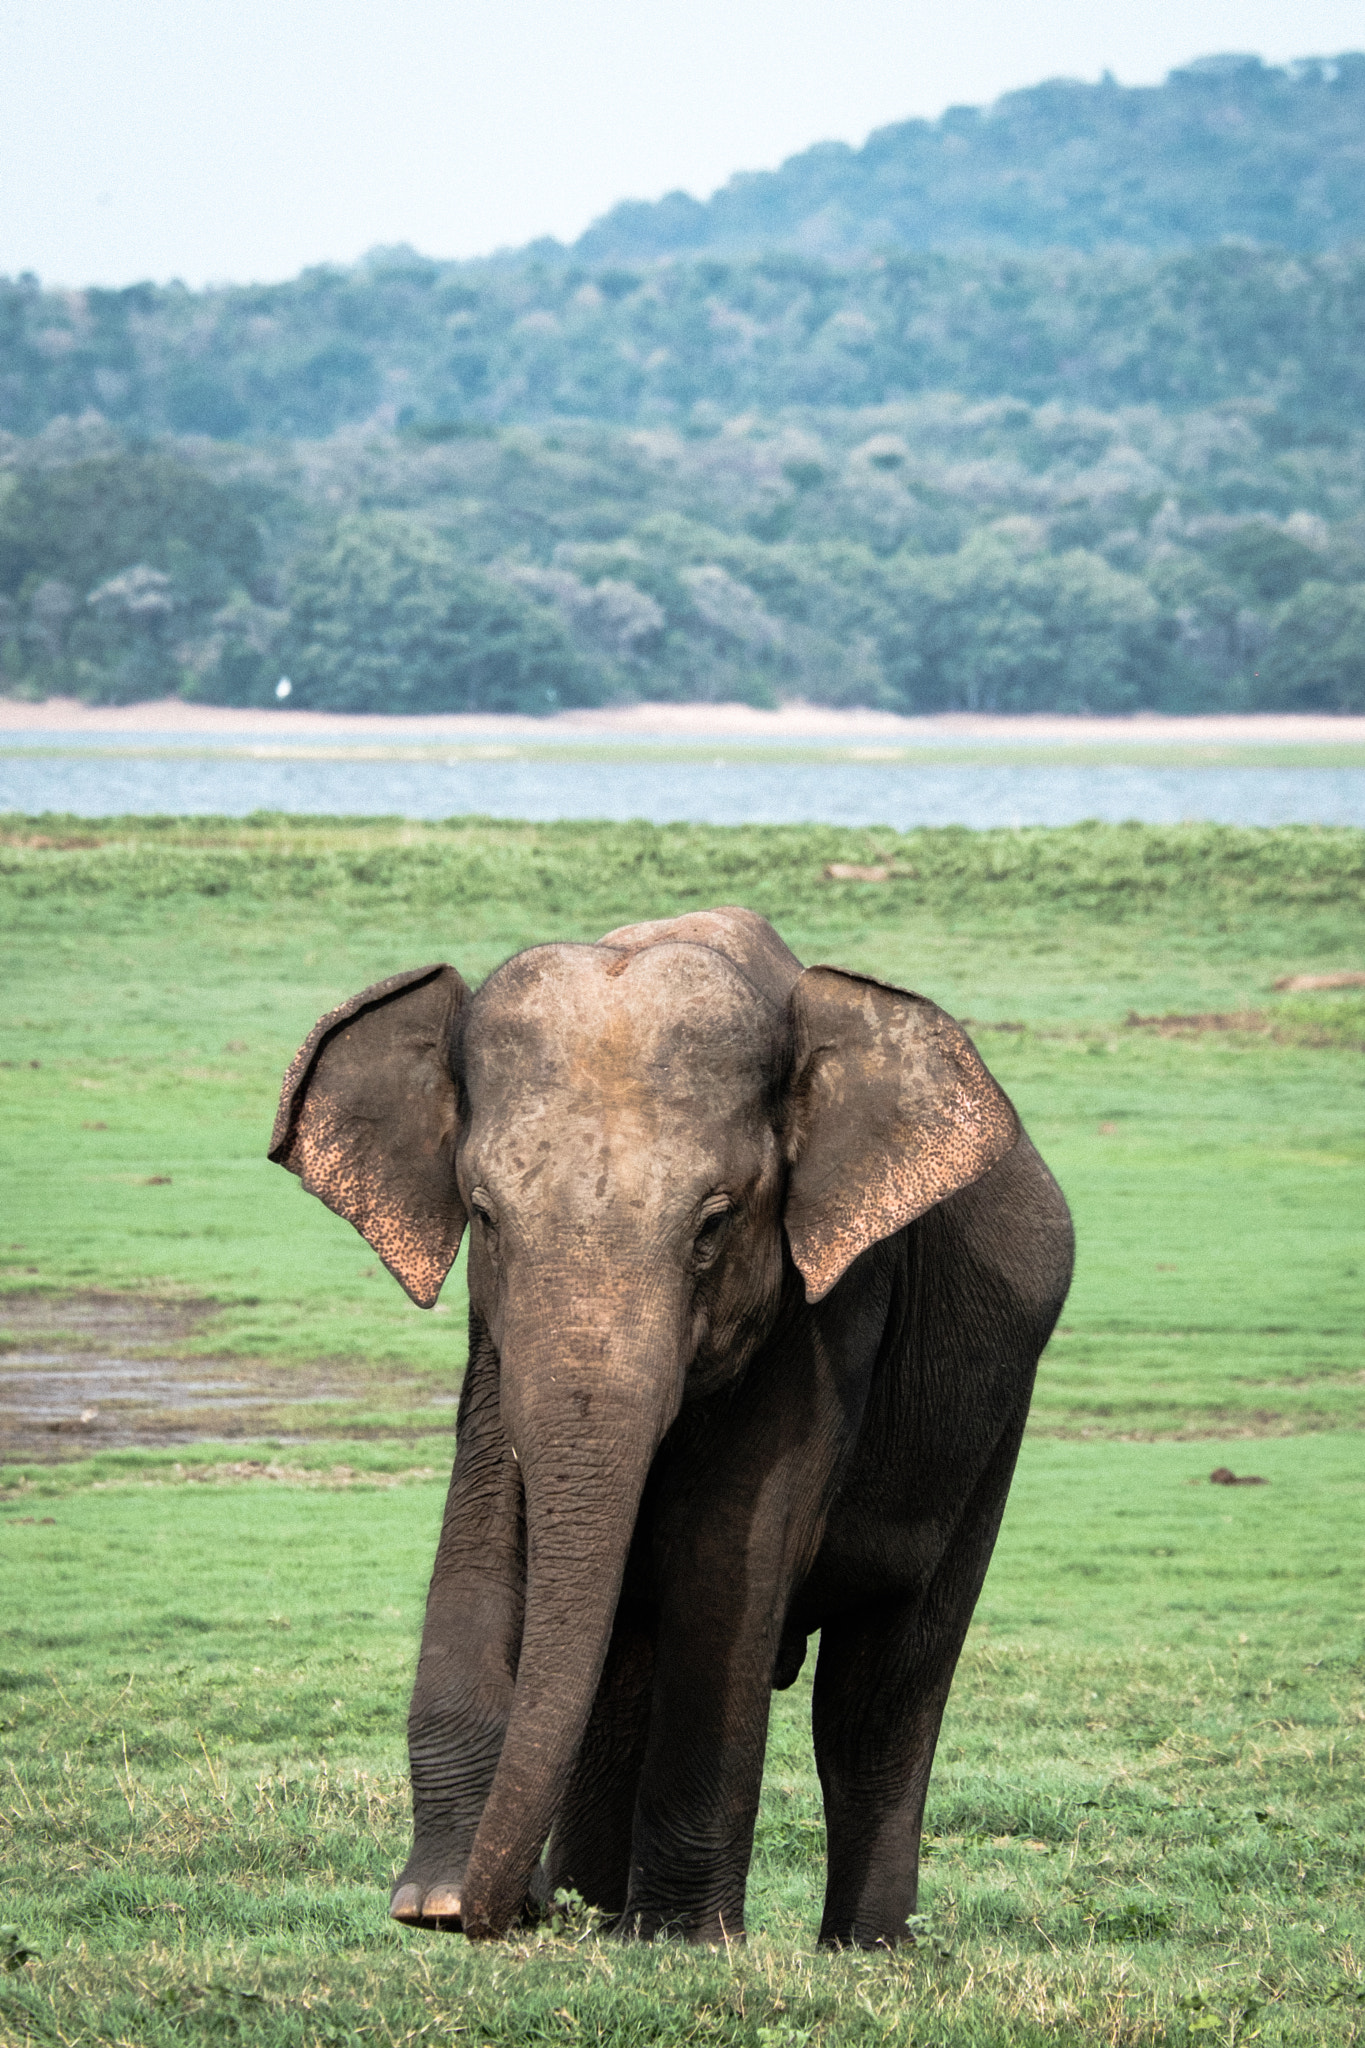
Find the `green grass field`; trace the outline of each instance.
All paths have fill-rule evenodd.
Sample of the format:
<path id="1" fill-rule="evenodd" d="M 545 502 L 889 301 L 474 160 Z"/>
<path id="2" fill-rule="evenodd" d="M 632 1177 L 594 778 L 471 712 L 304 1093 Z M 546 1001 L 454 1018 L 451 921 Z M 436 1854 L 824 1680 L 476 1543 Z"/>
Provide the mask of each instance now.
<path id="1" fill-rule="evenodd" d="M 1284 974 L 1365 967 L 1365 833 L 1096 827 L 994 834 L 356 822 L 4 820 L 1 833 L 0 1330 L 14 1359 L 59 1339 L 76 1356 L 113 1303 L 161 1317 L 158 1358 L 267 1388 L 255 1435 L 188 1447 L 100 1449 L 97 1426 L 0 1470 L 0 2042 L 78 2042 L 811 2043 L 1332 2043 L 1365 2040 L 1365 1515 L 1365 1378 L 1361 1371 L 1365 996 L 1274 992 Z M 723 900 L 765 910 L 799 952 L 917 987 L 965 1017 L 1069 1193 L 1080 1232 L 1077 1286 L 1048 1355 L 1010 1509 L 947 1717 L 930 1803 L 920 1938 L 894 1957 L 823 1957 L 813 1949 L 823 1849 L 803 1687 L 776 1700 L 745 1950 L 715 1954 L 604 1944 L 585 1915 L 489 1950 L 397 1929 L 384 1918 L 387 1878 L 404 1851 L 403 1719 L 464 1341 L 459 1273 L 434 1317 L 412 1309 L 357 1237 L 262 1159 L 283 1064 L 322 1009 L 395 968 L 448 957 L 473 981 L 517 946 Z M 887 884 L 830 883 L 828 861 L 890 862 Z M 1268 1485 L 1210 1487 L 1224 1463 Z"/>

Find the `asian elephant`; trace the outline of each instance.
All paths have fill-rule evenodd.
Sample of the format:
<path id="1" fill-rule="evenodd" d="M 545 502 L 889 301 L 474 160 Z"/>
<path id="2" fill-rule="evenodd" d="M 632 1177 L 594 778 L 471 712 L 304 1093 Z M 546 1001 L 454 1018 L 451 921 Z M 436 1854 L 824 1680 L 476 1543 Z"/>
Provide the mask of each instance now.
<path id="1" fill-rule="evenodd" d="M 772 1689 L 791 1685 L 818 1631 L 812 1729 L 827 1823 L 826 1944 L 895 1944 L 915 1906 L 921 1818 L 940 1719 L 1007 1496 L 1036 1368 L 1070 1283 L 1073 1238 L 1065 1200 L 963 1030 L 925 998 L 832 967 L 803 967 L 764 919 L 733 907 L 619 929 L 596 944 L 542 944 L 507 961 L 473 994 L 448 964 L 380 981 L 322 1019 L 288 1070 L 270 1155 L 359 1230 L 418 1305 L 432 1307 L 469 1225 L 470 1333 L 454 1465 L 431 1585 L 409 1722 L 415 1841 L 389 1906 L 396 1920 L 495 1938 L 562 1885 L 614 1916 L 622 1934 L 740 1937 Z"/>

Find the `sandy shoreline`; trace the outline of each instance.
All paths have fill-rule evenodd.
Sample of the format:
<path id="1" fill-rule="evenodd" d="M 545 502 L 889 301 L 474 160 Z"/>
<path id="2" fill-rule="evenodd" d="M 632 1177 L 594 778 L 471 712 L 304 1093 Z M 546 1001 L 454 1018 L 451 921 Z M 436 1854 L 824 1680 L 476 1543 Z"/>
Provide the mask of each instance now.
<path id="1" fill-rule="evenodd" d="M 325 737 L 421 742 L 499 738 L 548 739 L 578 735 L 602 739 L 687 741 L 731 737 L 782 743 L 799 740 L 932 744 L 959 741 L 1055 745 L 1059 743 L 1337 745 L 1365 743 L 1365 717 L 1285 714 L 1107 718 L 1036 715 L 1012 717 L 965 714 L 912 718 L 885 712 L 790 705 L 769 712 L 738 704 L 647 704 L 566 712 L 547 719 L 489 714 L 402 717 L 192 705 L 177 698 L 119 707 L 93 707 L 65 697 L 34 704 L 0 697 L 0 733 L 66 736 L 290 741 Z"/>

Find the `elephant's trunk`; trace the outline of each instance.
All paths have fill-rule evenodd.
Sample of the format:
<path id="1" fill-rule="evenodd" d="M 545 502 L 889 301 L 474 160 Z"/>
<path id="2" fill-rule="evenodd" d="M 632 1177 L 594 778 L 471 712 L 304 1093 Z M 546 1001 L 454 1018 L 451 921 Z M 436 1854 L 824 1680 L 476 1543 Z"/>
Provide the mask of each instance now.
<path id="1" fill-rule="evenodd" d="M 526 1502 L 527 1584 L 525 1616 L 514 1698 L 498 1766 L 471 1851 L 461 1898 L 464 1931 L 474 1939 L 500 1936 L 516 1921 L 586 1729 L 607 1651 L 643 1486 L 657 1446 L 679 1406 L 674 1371 L 653 1372 L 645 1359 L 623 1360 L 608 1333 L 561 1333 L 558 1347 L 505 1345 L 502 1363 L 503 1419 L 521 1466 Z"/>

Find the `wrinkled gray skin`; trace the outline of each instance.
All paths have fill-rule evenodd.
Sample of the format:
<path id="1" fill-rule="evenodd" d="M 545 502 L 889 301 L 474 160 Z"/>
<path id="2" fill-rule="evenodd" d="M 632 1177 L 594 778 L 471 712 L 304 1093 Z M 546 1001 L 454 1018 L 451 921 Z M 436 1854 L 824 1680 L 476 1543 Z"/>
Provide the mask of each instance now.
<path id="1" fill-rule="evenodd" d="M 818 1630 L 813 1726 L 830 1857 L 821 1939 L 859 1946 L 896 1943 L 915 1907 L 921 1813 L 942 1711 L 1003 1508 L 1038 1360 L 1070 1283 L 1071 1223 L 1056 1185 L 958 1028 L 919 998 L 798 962 L 764 921 L 733 909 L 619 931 L 596 946 L 546 945 L 509 961 L 471 998 L 451 970 L 395 979 L 325 1019 L 291 1071 L 273 1153 L 367 1235 L 419 1300 L 429 1301 L 469 1219 L 470 1359 L 409 1724 L 416 1838 L 390 1907 L 402 1922 L 500 1936 L 560 1885 L 615 1914 L 622 1932 L 712 1941 L 740 1936 L 772 1687 L 791 1684 Z"/>

